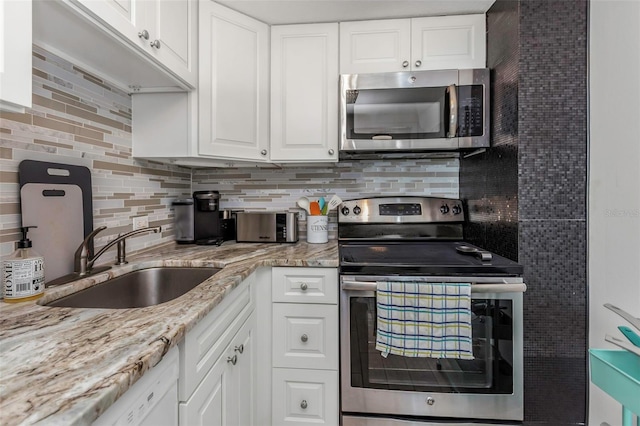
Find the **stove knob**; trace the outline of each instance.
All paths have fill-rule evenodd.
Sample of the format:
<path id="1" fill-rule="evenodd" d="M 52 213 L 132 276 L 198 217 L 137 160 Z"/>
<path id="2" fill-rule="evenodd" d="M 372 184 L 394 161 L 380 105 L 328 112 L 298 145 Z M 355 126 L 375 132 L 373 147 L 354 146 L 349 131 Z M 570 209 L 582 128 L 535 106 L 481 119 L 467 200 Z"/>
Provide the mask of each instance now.
<path id="1" fill-rule="evenodd" d="M 440 208 L 440 212 L 443 214 L 447 214 L 449 212 L 449 208 L 447 204 L 443 204 Z"/>
<path id="2" fill-rule="evenodd" d="M 343 208 L 342 206 L 341 213 L 346 216 L 347 215 L 348 215 L 350 211 L 348 207 L 344 206 Z"/>
<path id="3" fill-rule="evenodd" d="M 361 212 L 361 208 L 359 206 L 355 206 L 353 210 L 353 212 L 355 215 L 359 215 Z"/>
<path id="4" fill-rule="evenodd" d="M 452 208 L 452 212 L 454 215 L 458 215 L 458 214 L 462 213 L 462 209 L 460 205 L 454 205 Z"/>

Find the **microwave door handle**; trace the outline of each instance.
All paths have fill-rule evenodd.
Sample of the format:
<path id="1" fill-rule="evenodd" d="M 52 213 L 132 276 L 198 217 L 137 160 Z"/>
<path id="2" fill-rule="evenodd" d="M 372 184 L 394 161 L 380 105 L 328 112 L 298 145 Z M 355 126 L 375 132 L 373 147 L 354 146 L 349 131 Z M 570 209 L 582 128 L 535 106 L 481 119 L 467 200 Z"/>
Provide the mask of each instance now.
<path id="1" fill-rule="evenodd" d="M 447 138 L 452 138 L 456 136 L 456 134 L 458 119 L 457 93 L 455 85 L 449 85 L 447 90 L 449 97 L 449 128 Z"/>

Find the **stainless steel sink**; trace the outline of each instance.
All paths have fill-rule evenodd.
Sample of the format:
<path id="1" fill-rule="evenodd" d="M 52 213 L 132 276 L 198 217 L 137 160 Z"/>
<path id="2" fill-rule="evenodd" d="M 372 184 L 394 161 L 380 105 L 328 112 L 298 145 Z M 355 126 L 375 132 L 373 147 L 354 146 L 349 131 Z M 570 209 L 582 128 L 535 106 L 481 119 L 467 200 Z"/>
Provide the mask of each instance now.
<path id="1" fill-rule="evenodd" d="M 84 308 L 109 308 L 114 309 L 137 308 L 151 306 L 172 300 L 186 293 L 221 270 L 216 268 L 155 267 L 131 272 L 46 304 L 46 306 Z"/>

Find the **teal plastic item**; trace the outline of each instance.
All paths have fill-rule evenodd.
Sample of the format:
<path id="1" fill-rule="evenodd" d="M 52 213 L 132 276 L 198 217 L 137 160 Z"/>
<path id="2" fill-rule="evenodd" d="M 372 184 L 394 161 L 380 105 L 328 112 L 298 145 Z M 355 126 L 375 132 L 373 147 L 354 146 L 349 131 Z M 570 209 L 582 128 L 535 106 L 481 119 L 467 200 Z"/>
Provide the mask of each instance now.
<path id="1" fill-rule="evenodd" d="M 591 382 L 600 388 L 623 405 L 623 426 L 633 426 L 632 422 L 633 414 L 637 415 L 636 425 L 640 425 L 640 357 L 628 351 L 601 349 L 589 349 L 590 359 Z"/>
<path id="2" fill-rule="evenodd" d="M 640 347 L 640 336 L 628 327 L 624 326 L 619 326 L 618 328 L 625 336 L 631 343 L 637 347 Z"/>

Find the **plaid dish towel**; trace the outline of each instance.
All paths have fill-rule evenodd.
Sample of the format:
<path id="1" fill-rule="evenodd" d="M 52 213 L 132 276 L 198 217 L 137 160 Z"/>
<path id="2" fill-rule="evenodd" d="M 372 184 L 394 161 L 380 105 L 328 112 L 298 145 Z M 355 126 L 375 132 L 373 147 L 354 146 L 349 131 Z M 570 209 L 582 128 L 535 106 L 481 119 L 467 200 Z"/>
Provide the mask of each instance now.
<path id="1" fill-rule="evenodd" d="M 471 283 L 381 282 L 377 282 L 377 309 L 376 350 L 382 351 L 382 356 L 386 357 L 389 353 L 409 357 L 416 357 L 474 359 L 472 349 L 471 310 Z"/>

